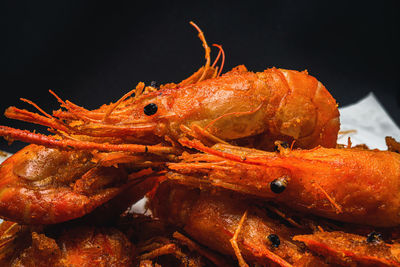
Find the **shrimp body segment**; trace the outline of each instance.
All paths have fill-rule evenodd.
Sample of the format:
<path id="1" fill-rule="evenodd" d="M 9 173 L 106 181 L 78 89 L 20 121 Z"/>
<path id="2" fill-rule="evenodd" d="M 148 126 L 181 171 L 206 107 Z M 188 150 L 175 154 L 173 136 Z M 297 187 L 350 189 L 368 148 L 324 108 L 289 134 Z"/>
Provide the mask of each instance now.
<path id="1" fill-rule="evenodd" d="M 319 147 L 311 150 L 299 150 L 281 149 L 281 152 L 268 152 L 225 145 L 212 148 L 206 147 L 200 143 L 187 140 L 181 142 L 210 154 L 184 155 L 181 163 L 169 163 L 169 168 L 175 172 L 169 172 L 168 177 L 179 182 L 199 186 L 213 185 L 275 201 L 279 203 L 288 205 L 297 210 L 341 221 L 384 227 L 396 226 L 400 224 L 400 154 L 386 151 L 375 151 L 355 149 L 331 149 Z M 281 192 L 277 191 L 272 187 L 284 184 Z"/>

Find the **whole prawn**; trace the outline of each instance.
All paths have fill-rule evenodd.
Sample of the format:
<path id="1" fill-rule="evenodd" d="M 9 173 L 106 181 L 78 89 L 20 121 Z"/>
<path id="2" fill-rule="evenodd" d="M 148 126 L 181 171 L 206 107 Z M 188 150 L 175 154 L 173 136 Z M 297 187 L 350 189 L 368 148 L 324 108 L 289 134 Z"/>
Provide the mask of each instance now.
<path id="1" fill-rule="evenodd" d="M 323 85 L 306 71 L 300 72 L 291 70 L 272 68 L 256 73 L 250 72 L 243 66 L 239 66 L 221 76 L 224 58 L 220 67 L 215 67 L 218 59 L 211 65 L 209 48 L 202 31 L 193 23 L 198 31 L 206 52 L 206 64 L 190 77 L 177 84 L 166 84 L 157 89 L 151 86 L 145 87 L 142 82 L 133 90 L 129 92 L 116 102 L 91 111 L 60 98 L 52 92 L 65 110 L 57 110 L 51 116 L 31 101 L 23 99 L 37 108 L 43 115 L 12 107 L 8 108 L 5 113 L 7 117 L 48 126 L 58 136 L 48 136 L 10 128 L 5 126 L 0 126 L 0 135 L 10 140 L 15 139 L 50 147 L 108 151 L 163 153 L 180 153 L 175 148 L 165 144 L 165 141 L 174 143 L 185 134 L 189 133 L 209 142 L 236 142 L 241 145 L 272 150 L 274 140 L 295 141 L 295 147 L 310 148 L 320 145 L 327 147 L 335 147 L 339 126 L 339 114 L 336 102 Z M 220 49 L 220 54 L 224 55 L 222 48 L 217 45 Z"/>
<path id="2" fill-rule="evenodd" d="M 210 154 L 183 154 L 181 163 L 171 163 L 167 166 L 174 172 L 168 173 L 168 177 L 181 183 L 189 184 L 193 186 L 216 186 L 267 199 L 289 206 L 299 211 L 313 214 L 341 221 L 384 227 L 398 226 L 400 222 L 400 154 L 394 152 L 362 149 L 338 149 L 318 147 L 310 150 L 305 150 L 285 148 L 278 144 L 278 152 L 266 152 L 258 150 L 225 145 L 217 145 L 213 148 L 207 147 L 198 142 L 185 139 L 181 143 Z"/>
<path id="3" fill-rule="evenodd" d="M 119 200 L 129 206 L 129 201 L 135 202 L 144 196 L 146 192 L 152 188 L 157 181 L 156 177 L 142 180 L 136 178 L 153 172 L 145 169 L 137 172 L 133 171 L 129 173 L 127 169 L 121 166 L 119 168 L 108 166 L 109 162 L 104 164 L 96 162 L 92 153 L 84 151 L 65 151 L 39 146 L 32 144 L 21 150 L 6 160 L 0 167 L 0 217 L 25 224 L 53 224 L 81 217 L 120 194 L 129 189 L 131 194 Z"/>
<path id="4" fill-rule="evenodd" d="M 245 262 L 265 265 L 292 266 L 292 264 L 307 263 L 311 266 L 324 266 L 322 260 L 302 250 L 298 243 L 292 241 L 291 236 L 302 232 L 284 225 L 277 219 L 273 219 L 267 216 L 265 210 L 256 206 L 252 201 L 228 192 L 221 192 L 214 194 L 206 190 L 198 190 L 169 182 L 165 182 L 158 187 L 156 193 L 151 199 L 151 208 L 156 217 L 182 229 L 193 238 L 199 242 L 226 255 L 230 255 L 238 258 L 240 266 L 247 266 Z"/>

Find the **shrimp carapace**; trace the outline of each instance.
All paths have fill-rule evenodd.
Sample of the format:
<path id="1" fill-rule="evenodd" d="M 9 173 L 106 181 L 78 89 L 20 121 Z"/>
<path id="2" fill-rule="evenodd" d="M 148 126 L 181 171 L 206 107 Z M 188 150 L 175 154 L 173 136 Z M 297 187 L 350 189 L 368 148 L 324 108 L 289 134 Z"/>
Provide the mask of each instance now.
<path id="1" fill-rule="evenodd" d="M 176 181 L 194 186 L 217 186 L 266 199 L 289 206 L 299 211 L 340 221 L 384 227 L 400 226 L 400 154 L 387 151 L 356 149 L 339 149 L 318 147 L 310 150 L 291 149 L 280 147 L 278 152 L 269 152 L 226 145 L 216 145 L 212 148 L 203 145 L 197 141 L 191 141 L 183 139 L 181 143 L 210 154 L 183 154 L 181 163 L 171 163 L 167 165 L 172 171 L 166 176 Z"/>

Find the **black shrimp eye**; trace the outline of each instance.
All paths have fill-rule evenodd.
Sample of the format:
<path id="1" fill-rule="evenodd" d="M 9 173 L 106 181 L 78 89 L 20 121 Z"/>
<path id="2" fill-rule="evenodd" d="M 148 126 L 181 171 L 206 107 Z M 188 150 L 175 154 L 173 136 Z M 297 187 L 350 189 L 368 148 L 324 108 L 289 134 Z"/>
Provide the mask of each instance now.
<path id="1" fill-rule="evenodd" d="M 154 115 L 157 112 L 158 108 L 156 104 L 155 103 L 151 103 L 147 105 L 144 108 L 144 114 L 148 116 Z"/>
<path id="2" fill-rule="evenodd" d="M 279 178 L 274 180 L 270 183 L 270 187 L 271 191 L 278 194 L 281 193 L 286 189 L 288 182 L 286 178 L 287 177 L 281 177 Z"/>
<path id="3" fill-rule="evenodd" d="M 276 146 L 275 144 L 274 149 L 275 152 L 280 152 L 279 149 L 279 145 L 282 147 L 283 148 L 289 148 L 289 144 L 287 142 L 283 141 L 281 141 L 281 143 L 280 141 L 278 146 L 278 144 L 277 145 L 275 141 Z"/>
<path id="4" fill-rule="evenodd" d="M 284 141 L 280 143 L 283 148 L 289 148 L 289 143 L 288 143 L 285 141 Z"/>
<path id="5" fill-rule="evenodd" d="M 274 234 L 270 234 L 269 236 L 268 234 L 268 239 L 275 248 L 279 247 L 280 243 L 280 240 L 278 236 Z"/>
<path id="6" fill-rule="evenodd" d="M 381 241 L 382 240 L 382 236 L 381 234 L 374 231 L 369 234 L 368 233 L 367 240 L 366 238 L 367 243 L 377 243 Z"/>
<path id="7" fill-rule="evenodd" d="M 159 88 L 157 86 L 157 82 L 155 81 L 151 81 L 150 86 L 154 88 Z"/>

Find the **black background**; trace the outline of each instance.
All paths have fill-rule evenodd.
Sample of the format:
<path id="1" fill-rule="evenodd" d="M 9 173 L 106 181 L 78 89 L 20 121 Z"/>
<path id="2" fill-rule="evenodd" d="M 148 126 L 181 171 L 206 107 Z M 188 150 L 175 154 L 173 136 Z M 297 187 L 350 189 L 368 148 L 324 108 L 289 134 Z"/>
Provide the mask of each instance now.
<path id="1" fill-rule="evenodd" d="M 32 109 L 26 104 L 19 101 L 19 97 L 31 99 L 48 112 L 59 107 L 56 101 L 47 91 L 52 89 L 64 99 L 68 99 L 80 105 L 91 109 L 116 100 L 140 81 L 149 82 L 154 80 L 160 83 L 177 82 L 188 76 L 204 63 L 204 52 L 195 30 L 189 24 L 190 19 L 196 22 L 204 32 L 209 44 L 215 43 L 223 45 L 227 57 L 225 67 L 226 71 L 239 64 L 245 64 L 249 70 L 260 71 L 272 66 L 300 70 L 306 69 L 323 83 L 342 106 L 352 103 L 373 91 L 395 121 L 400 125 L 399 48 L 399 1 L 275 1 L 258 2 L 212 1 L 172 1 L 137 3 L 133 1 L 122 2 L 116 1 L 106 3 L 83 1 L 5 1 L 1 10 L 1 92 L 0 111 L 11 105 Z M 0 124 L 27 129 L 45 129 L 22 122 L 12 121 L 1 116 Z M 1 139 L 0 149 L 14 151 L 24 145 L 16 141 L 11 148 Z"/>

